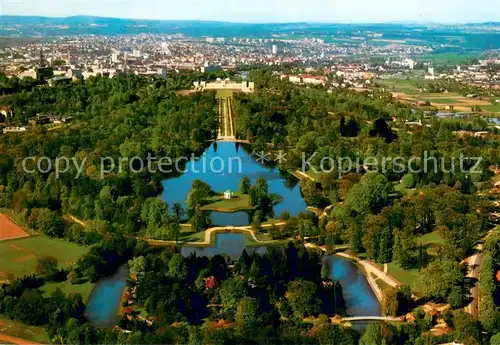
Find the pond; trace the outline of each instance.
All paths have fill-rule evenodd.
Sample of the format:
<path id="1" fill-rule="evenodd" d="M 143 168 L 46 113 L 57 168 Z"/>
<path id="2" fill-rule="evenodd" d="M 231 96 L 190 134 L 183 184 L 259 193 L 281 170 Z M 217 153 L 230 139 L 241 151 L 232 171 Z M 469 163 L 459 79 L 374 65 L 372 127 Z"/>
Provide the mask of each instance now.
<path id="1" fill-rule="evenodd" d="M 325 256 L 325 260 L 329 268 L 331 279 L 341 283 L 348 314 L 352 316 L 380 316 L 380 304 L 370 287 L 364 275 L 353 262 L 347 259 L 336 256 Z M 85 315 L 95 326 L 108 327 L 115 325 L 117 321 L 117 313 L 128 276 L 127 265 L 123 265 L 114 276 L 102 280 L 97 283 L 85 311 Z M 212 257 L 218 254 L 225 254 L 234 259 L 238 258 L 245 248 L 249 254 L 254 252 L 265 254 L 269 247 L 263 246 L 245 246 L 245 235 L 240 233 L 220 233 L 216 235 L 215 245 L 208 247 L 193 247 L 185 246 L 181 248 L 181 252 L 185 257 L 194 253 L 198 256 Z M 366 327 L 367 322 L 355 322 L 353 328 L 361 331 Z"/>
<path id="2" fill-rule="evenodd" d="M 381 316 L 381 308 L 380 303 L 370 286 L 365 276 L 354 263 L 347 259 L 339 256 L 327 256 L 325 260 L 329 269 L 331 279 L 337 281 L 341 284 L 347 308 L 347 313 L 351 316 Z"/>
<path id="3" fill-rule="evenodd" d="M 160 197 L 171 207 L 175 203 L 179 203 L 186 209 L 186 199 L 194 180 L 198 179 L 209 184 L 215 192 L 223 192 L 227 190 L 237 191 L 242 177 L 249 177 L 254 185 L 258 178 L 265 178 L 268 182 L 269 193 L 274 193 L 279 195 L 283 198 L 282 202 L 274 206 L 274 215 L 279 216 L 284 210 L 294 216 L 301 212 L 306 210 L 306 204 L 301 194 L 298 180 L 294 177 L 280 172 L 278 168 L 264 165 L 256 161 L 245 145 L 228 142 L 218 142 L 212 144 L 199 159 L 189 162 L 185 168 L 185 172 L 177 176 L 168 178 L 162 182 L 164 190 Z M 226 213 L 222 212 L 211 212 L 211 218 L 213 225 L 224 226 L 245 226 L 251 223 L 247 212 Z"/>
<path id="4" fill-rule="evenodd" d="M 326 256 L 325 260 L 330 271 L 330 276 L 332 280 L 339 281 L 342 286 L 344 297 L 346 302 L 347 312 L 350 316 L 380 316 L 381 310 L 379 302 L 362 271 L 360 271 L 356 265 L 347 259 L 332 255 L 334 256 Z M 211 257 L 217 254 L 228 254 L 232 259 L 237 259 L 245 248 L 245 242 L 244 234 L 234 233 L 220 233 L 216 235 L 215 247 L 192 247 L 186 246 L 182 247 L 182 255 L 187 256 L 194 252 L 198 256 L 206 256 Z M 248 246 L 246 249 L 249 254 L 256 251 L 260 254 L 267 253 L 267 247 L 260 246 Z M 357 329 L 362 328 L 365 323 L 356 323 Z"/>
<path id="5" fill-rule="evenodd" d="M 85 311 L 85 315 L 93 325 L 101 327 L 110 327 L 115 325 L 118 319 L 117 314 L 122 296 L 124 291 L 129 273 L 127 265 L 123 265 L 118 270 L 116 274 L 111 277 L 105 279 L 101 279 L 96 285 L 91 295 Z"/>

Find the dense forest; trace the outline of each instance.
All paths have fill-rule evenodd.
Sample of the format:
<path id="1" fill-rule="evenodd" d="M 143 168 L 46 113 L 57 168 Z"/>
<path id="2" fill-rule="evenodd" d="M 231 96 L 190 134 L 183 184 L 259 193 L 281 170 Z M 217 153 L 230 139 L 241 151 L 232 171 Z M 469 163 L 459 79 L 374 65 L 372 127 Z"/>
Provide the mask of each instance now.
<path id="1" fill-rule="evenodd" d="M 470 289 L 474 281 L 467 277 L 467 267 L 462 261 L 474 252 L 474 246 L 485 238 L 491 228 L 488 217 L 494 206 L 485 195 L 492 185 L 490 166 L 500 165 L 500 141 L 495 133 L 484 137 L 456 137 L 455 130 L 483 128 L 483 121 L 441 120 L 431 116 L 429 126 L 407 128 L 404 122 L 425 117 L 380 91 L 373 94 L 299 87 L 275 78 L 269 70 L 254 70 L 248 75 L 258 86 L 256 93 L 235 95 L 236 131 L 239 138 L 250 140 L 253 149 L 272 153 L 283 149 L 288 157 L 278 168 L 292 172 L 303 167 L 303 156 L 312 157 L 306 173 L 314 174 L 314 179 L 301 179 L 300 187 L 307 204 L 327 211 L 320 216 L 311 212 L 275 215 L 286 224 L 266 229 L 273 239 L 307 240 L 335 251 L 336 246 L 348 247 L 350 252 L 379 264 L 391 264 L 403 270 L 419 272 L 415 285 L 386 290 L 382 308 L 385 315 L 401 315 L 413 310 L 415 321 L 398 327 L 383 323 L 371 323 L 363 335 L 331 323 L 328 317 L 346 312 L 339 283 L 330 281 L 320 256 L 296 243 L 262 256 L 244 252 L 239 259 L 183 257 L 176 248 L 157 249 L 134 237 L 139 233 L 162 239 L 178 239 L 183 213 L 179 205 L 168 205 L 157 196 L 162 190 L 161 180 L 169 175 L 159 172 L 157 161 L 150 170 L 119 158 L 168 156 L 173 159 L 201 153 L 217 131 L 217 103 L 215 93 L 180 94 L 175 91 L 189 87 L 196 76 L 178 76 L 164 79 L 127 76 L 90 78 L 83 82 L 50 87 L 26 81 L 0 79 L 4 93 L 0 104 L 11 108 L 15 116 L 8 123 L 22 124 L 37 114 L 71 116 L 72 122 L 57 127 L 40 125 L 22 134 L 0 133 L 0 206 L 20 215 L 26 226 L 45 235 L 92 246 L 70 269 L 59 271 L 48 259 L 34 275 L 17 279 L 0 288 L 0 313 L 28 324 L 44 326 L 54 343 L 117 343 L 228 344 L 232 343 L 355 344 L 437 344 L 455 339 L 470 344 L 493 344 L 499 333 L 498 284 L 493 278 L 500 265 L 498 236 L 488 237 L 481 273 L 481 320 L 475 320 L 460 310 L 470 302 Z M 136 303 L 154 319 L 153 327 L 140 318 L 120 320 L 120 328 L 131 333 L 94 328 L 85 320 L 82 297 L 57 292 L 45 298 L 38 288 L 46 281 L 95 282 L 128 262 L 132 273 L 128 288 L 136 290 Z M 452 310 L 443 316 L 453 332 L 437 338 L 428 332 L 436 323 L 418 306 L 430 301 L 449 304 Z M 211 193 L 210 186 L 196 182 L 188 199 L 195 231 L 202 231 L 210 225 L 199 204 Z M 23 168 L 23 158 L 36 158 L 26 167 L 32 169 L 37 158 L 47 157 L 52 164 L 63 157 L 74 163 L 59 177 L 54 171 L 27 173 Z M 268 194 L 266 180 L 260 180 L 255 187 L 241 180 L 254 206 L 263 215 L 277 197 Z M 374 157 L 382 161 L 384 157 L 415 158 L 411 164 L 398 172 L 391 163 L 384 171 L 371 168 L 369 159 Z M 450 169 L 454 157 L 482 157 L 474 173 Z M 322 164 L 321 157 L 349 158 L 357 164 L 332 166 L 328 173 L 315 172 Z M 417 239 L 437 234 L 443 240 L 429 248 Z M 463 165 L 469 170 L 476 161 L 464 160 Z M 105 156 L 107 174 L 103 174 L 101 165 Z M 84 221 L 86 226 L 70 220 L 72 216 Z M 255 231 L 263 231 L 258 216 Z M 447 169 L 436 166 L 441 160 Z"/>
<path id="2" fill-rule="evenodd" d="M 28 224 L 48 235 L 85 241 L 75 228 L 65 232 L 58 224 L 46 224 L 61 216 L 68 213 L 85 220 L 95 220 L 91 223 L 96 233 L 137 233 L 140 229 L 153 226 L 168 229 L 170 223 L 175 223 L 174 214 L 156 197 L 161 190 L 161 181 L 165 176 L 157 172 L 159 161 L 152 161 L 152 169 L 140 169 L 140 165 L 135 167 L 133 157 L 140 157 L 145 163 L 148 157 L 169 157 L 173 159 L 204 151 L 205 139 L 211 138 L 217 126 L 215 94 L 210 93 L 181 96 L 176 94 L 170 81 L 159 79 L 155 80 L 133 77 L 123 77 L 111 78 L 91 78 L 84 83 L 54 88 L 44 86 L 10 96 L 3 102 L 14 110 L 14 121 L 24 121 L 33 114 L 54 115 L 72 115 L 73 121 L 70 125 L 53 131 L 41 126 L 21 136 L 4 135 L 0 137 L 0 207 L 8 207 L 19 213 L 27 211 Z M 68 171 L 59 177 L 53 170 L 42 174 L 35 168 L 33 174 L 23 173 L 22 162 L 23 157 L 48 157 L 54 166 L 56 159 L 66 158 L 76 163 L 69 165 Z M 107 176 L 101 176 L 102 162 L 111 165 Z M 130 158 L 120 162 L 119 158 Z"/>

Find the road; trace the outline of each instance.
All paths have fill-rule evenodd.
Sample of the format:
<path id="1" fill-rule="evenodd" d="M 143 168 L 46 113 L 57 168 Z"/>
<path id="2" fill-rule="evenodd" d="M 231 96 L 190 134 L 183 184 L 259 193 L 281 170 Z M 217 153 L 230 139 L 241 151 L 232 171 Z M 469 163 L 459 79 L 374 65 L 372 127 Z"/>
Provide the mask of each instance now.
<path id="1" fill-rule="evenodd" d="M 469 257 L 464 260 L 469 267 L 469 272 L 467 277 L 472 278 L 478 280 L 471 289 L 471 296 L 473 299 L 471 303 L 465 308 L 465 311 L 475 317 L 479 317 L 480 291 L 480 285 L 479 281 L 480 275 L 480 268 L 484 255 L 482 246 L 483 245 L 479 244 L 475 246 L 477 253 Z M 483 238 L 483 241 L 486 241 L 495 231 L 495 229 L 491 229 Z"/>
<path id="2" fill-rule="evenodd" d="M 466 307 L 466 311 L 470 314 L 475 317 L 479 317 L 479 304 L 480 300 L 479 291 L 479 280 L 480 268 L 484 254 L 480 252 L 466 259 L 469 267 L 469 274 L 466 276 L 477 280 L 473 287 L 471 289 L 471 296 L 473 299 L 471 303 Z"/>

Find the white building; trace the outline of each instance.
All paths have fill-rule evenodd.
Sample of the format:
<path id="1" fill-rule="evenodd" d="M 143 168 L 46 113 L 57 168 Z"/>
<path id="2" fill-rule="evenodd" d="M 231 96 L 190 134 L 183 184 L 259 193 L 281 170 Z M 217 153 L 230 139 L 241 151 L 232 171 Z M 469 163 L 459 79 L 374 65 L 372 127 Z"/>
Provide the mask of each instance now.
<path id="1" fill-rule="evenodd" d="M 272 45 L 272 53 L 273 55 L 277 55 L 278 53 L 278 49 L 277 45 Z"/>
<path id="2" fill-rule="evenodd" d="M 167 77 L 167 69 L 165 68 L 160 68 L 157 70 L 157 74 L 164 78 Z"/>
<path id="3" fill-rule="evenodd" d="M 302 82 L 302 78 L 300 76 L 296 76 L 292 75 L 290 76 L 289 77 L 289 81 L 293 83 L 300 83 Z"/>
<path id="4" fill-rule="evenodd" d="M 233 198 L 233 192 L 230 190 L 226 190 L 224 193 L 224 199 L 229 200 Z"/>
<path id="5" fill-rule="evenodd" d="M 415 66 L 416 62 L 412 59 L 408 58 L 404 60 L 404 62 L 409 68 L 409 69 L 413 70 Z"/>
<path id="6" fill-rule="evenodd" d="M 111 53 L 111 62 L 114 63 L 118 63 L 119 59 L 118 61 L 118 55 L 117 53 L 113 53 L 112 55 Z"/>

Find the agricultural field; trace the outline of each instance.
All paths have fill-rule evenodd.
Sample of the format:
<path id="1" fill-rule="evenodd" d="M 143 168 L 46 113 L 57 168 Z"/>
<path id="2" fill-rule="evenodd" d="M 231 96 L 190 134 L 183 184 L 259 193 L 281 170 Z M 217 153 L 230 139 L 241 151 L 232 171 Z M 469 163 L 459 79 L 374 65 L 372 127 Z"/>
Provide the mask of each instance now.
<path id="1" fill-rule="evenodd" d="M 19 338 L 37 343 L 44 344 L 48 344 L 49 340 L 47 335 L 45 331 L 42 327 L 29 326 L 9 319 L 8 318 L 0 317 L 0 335 L 4 335 Z M 0 340 L 0 344 L 5 344 L 9 343 L 6 338 L 1 337 Z"/>
<path id="2" fill-rule="evenodd" d="M 462 54 L 454 53 L 429 53 L 431 54 L 426 54 L 422 56 L 417 59 L 418 61 L 427 62 L 432 62 L 435 64 L 458 65 L 467 63 L 477 56 L 476 54 L 472 53 L 466 53 Z M 456 40 L 463 41 L 464 37 L 455 36 L 453 37 L 448 37 L 449 41 L 451 39 Z"/>
<path id="3" fill-rule="evenodd" d="M 4 241 L 14 239 L 29 237 L 29 235 L 14 222 L 6 215 L 0 213 L 0 241 Z"/>
<path id="4" fill-rule="evenodd" d="M 0 280 L 5 279 L 11 274 L 16 277 L 33 274 L 38 258 L 45 256 L 54 256 L 58 261 L 60 266 L 64 267 L 77 261 L 79 257 L 86 253 L 89 248 L 65 241 L 61 239 L 54 239 L 42 236 L 33 236 L 28 238 L 19 239 L 0 242 L 0 261 L 2 264 L 0 268 Z"/>
<path id="5" fill-rule="evenodd" d="M 431 93 L 423 91 L 418 87 L 426 84 L 436 82 L 431 80 L 409 80 L 397 79 L 395 80 L 378 80 L 377 83 L 385 87 L 392 93 L 394 97 L 402 101 L 406 101 L 414 103 L 419 102 L 429 102 L 433 106 L 440 109 L 444 109 L 448 106 L 453 106 L 455 111 L 471 111 L 472 107 L 479 106 L 484 113 L 500 114 L 500 105 L 492 105 L 491 100 L 489 99 L 475 98 L 468 98 L 455 92 Z"/>

